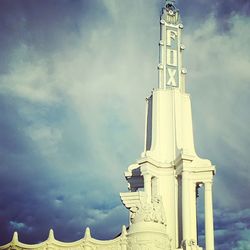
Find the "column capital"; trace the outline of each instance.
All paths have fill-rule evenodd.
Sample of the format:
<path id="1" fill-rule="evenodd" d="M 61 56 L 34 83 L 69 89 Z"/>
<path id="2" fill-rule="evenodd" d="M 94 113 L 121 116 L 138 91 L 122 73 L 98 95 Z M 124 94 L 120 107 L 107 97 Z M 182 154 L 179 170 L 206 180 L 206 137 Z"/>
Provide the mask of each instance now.
<path id="1" fill-rule="evenodd" d="M 148 171 L 146 171 L 142 173 L 144 179 L 145 178 L 151 178 L 154 176 Z"/>
<path id="2" fill-rule="evenodd" d="M 205 183 L 204 184 L 204 189 L 205 193 L 208 192 L 212 192 L 212 182 L 207 182 Z"/>
<path id="3" fill-rule="evenodd" d="M 213 180 L 207 180 L 203 182 L 204 184 L 204 186 L 212 186 L 213 184 Z"/>

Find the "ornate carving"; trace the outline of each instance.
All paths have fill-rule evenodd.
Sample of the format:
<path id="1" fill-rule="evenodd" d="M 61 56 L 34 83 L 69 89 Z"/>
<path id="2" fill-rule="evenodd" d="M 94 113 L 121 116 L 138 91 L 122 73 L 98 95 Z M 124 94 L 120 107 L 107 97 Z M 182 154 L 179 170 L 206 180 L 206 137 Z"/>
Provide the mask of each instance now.
<path id="1" fill-rule="evenodd" d="M 173 24 L 175 25 L 179 23 L 180 19 L 179 10 L 175 7 L 174 2 L 176 1 L 169 0 L 167 2 L 166 0 L 166 5 L 164 9 L 165 14 L 164 18 L 166 22 L 166 23 Z"/>
<path id="2" fill-rule="evenodd" d="M 150 250 L 154 249 L 154 250 L 158 249 L 160 250 L 162 249 L 166 250 L 171 249 L 168 239 L 154 239 L 156 240 L 148 239 L 141 239 L 138 237 L 133 237 L 133 238 L 129 240 L 128 247 L 129 250 Z"/>
<path id="3" fill-rule="evenodd" d="M 192 240 L 183 240 L 182 243 L 183 250 L 199 250 L 201 249 L 197 244 L 195 241 L 196 240 L 190 239 Z"/>
<path id="4" fill-rule="evenodd" d="M 153 222 L 162 224 L 166 225 L 166 222 L 163 209 L 162 201 L 160 196 L 154 196 L 151 203 L 146 202 L 146 197 L 140 197 L 140 203 L 135 207 L 131 207 L 130 211 L 132 212 L 131 217 L 131 222 L 133 223 L 142 222 L 140 221 L 149 222 Z"/>

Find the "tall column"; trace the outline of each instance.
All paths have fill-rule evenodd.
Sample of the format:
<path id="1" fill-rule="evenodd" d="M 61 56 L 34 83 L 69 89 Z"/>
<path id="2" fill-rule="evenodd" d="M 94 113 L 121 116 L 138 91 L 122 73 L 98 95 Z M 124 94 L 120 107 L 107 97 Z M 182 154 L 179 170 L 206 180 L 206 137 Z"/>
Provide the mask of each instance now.
<path id="1" fill-rule="evenodd" d="M 197 245 L 197 216 L 196 199 L 196 183 L 194 182 L 192 182 L 190 183 L 191 187 L 190 200 L 190 204 L 191 210 L 190 208 L 191 218 L 191 237 Z"/>
<path id="2" fill-rule="evenodd" d="M 147 132 L 148 128 L 147 130 L 148 124 L 148 114 L 149 104 L 149 100 L 150 99 L 146 98 L 146 102 L 145 115 L 145 125 L 144 140 L 144 151 L 142 155 L 143 158 L 146 154 L 147 148 L 147 136 L 148 136 L 147 134 L 148 130 Z"/>
<path id="3" fill-rule="evenodd" d="M 149 202 L 150 204 L 151 200 L 151 192 L 152 194 L 151 187 L 151 180 L 152 176 L 149 174 L 145 174 L 143 175 L 144 181 L 144 190 L 147 196 L 147 202 Z"/>
<path id="4" fill-rule="evenodd" d="M 204 192 L 205 204 L 205 238 L 206 250 L 214 250 L 214 236 L 213 217 L 213 213 L 212 194 L 212 182 L 205 182 L 205 188 Z"/>
<path id="5" fill-rule="evenodd" d="M 183 240 L 186 240 L 190 238 L 190 222 L 191 224 L 190 217 L 190 203 L 189 192 L 190 194 L 189 185 L 188 174 L 187 172 L 183 172 L 182 175 L 182 218 L 183 236 Z"/>

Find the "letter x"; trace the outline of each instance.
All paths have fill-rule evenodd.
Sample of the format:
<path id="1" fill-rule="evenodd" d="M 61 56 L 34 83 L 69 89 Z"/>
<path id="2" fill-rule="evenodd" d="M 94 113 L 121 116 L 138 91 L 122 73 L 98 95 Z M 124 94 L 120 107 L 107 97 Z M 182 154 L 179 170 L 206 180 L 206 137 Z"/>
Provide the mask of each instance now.
<path id="1" fill-rule="evenodd" d="M 168 68 L 169 79 L 167 83 L 167 85 L 176 86 L 177 86 L 176 83 L 175 77 L 176 73 L 176 71 L 177 70 Z"/>

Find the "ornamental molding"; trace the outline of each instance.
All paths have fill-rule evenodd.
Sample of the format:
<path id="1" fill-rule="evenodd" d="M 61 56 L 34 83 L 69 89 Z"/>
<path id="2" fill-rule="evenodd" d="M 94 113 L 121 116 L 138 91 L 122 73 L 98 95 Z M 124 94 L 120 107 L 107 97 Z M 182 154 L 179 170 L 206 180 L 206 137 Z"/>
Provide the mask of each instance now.
<path id="1" fill-rule="evenodd" d="M 123 250 L 127 245 L 127 234 L 126 227 L 123 225 L 121 235 L 116 238 L 112 240 L 98 240 L 91 237 L 90 229 L 86 228 L 85 234 L 84 238 L 77 241 L 68 243 L 59 241 L 54 238 L 54 234 L 52 229 L 50 230 L 48 239 L 42 243 L 36 244 L 27 244 L 23 243 L 18 240 L 18 235 L 15 231 L 12 241 L 6 245 L 0 246 L 0 250 L 24 250 L 22 249 L 31 250 L 59 250 L 63 249 L 68 250 L 101 250 L 105 249 L 110 250 Z"/>
<path id="2" fill-rule="evenodd" d="M 202 250 L 202 248 L 198 246 L 195 240 L 191 239 L 189 240 L 183 240 L 181 244 L 183 250 Z"/>
<path id="3" fill-rule="evenodd" d="M 141 249 L 150 250 L 155 249 L 153 250 L 159 249 L 166 250 L 170 250 L 171 248 L 170 244 L 168 239 L 158 239 L 154 240 L 150 239 L 141 239 L 138 237 L 134 237 L 131 239 L 129 239 L 128 245 L 128 249 L 131 250 L 137 250 Z"/>

